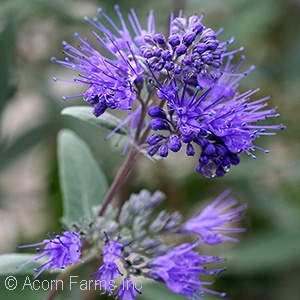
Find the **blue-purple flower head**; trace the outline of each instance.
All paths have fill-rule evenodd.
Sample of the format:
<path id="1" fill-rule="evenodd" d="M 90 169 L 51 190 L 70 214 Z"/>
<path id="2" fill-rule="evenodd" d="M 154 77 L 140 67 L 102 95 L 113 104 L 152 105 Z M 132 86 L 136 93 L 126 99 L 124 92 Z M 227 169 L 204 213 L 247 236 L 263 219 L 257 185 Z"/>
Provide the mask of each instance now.
<path id="1" fill-rule="evenodd" d="M 236 242 L 239 240 L 227 234 L 234 234 L 246 231 L 244 228 L 232 227 L 231 224 L 241 221 L 245 216 L 241 213 L 246 207 L 246 205 L 237 206 L 237 201 L 233 197 L 229 197 L 230 190 L 227 190 L 215 199 L 212 203 L 208 205 L 195 217 L 190 219 L 183 224 L 181 230 L 184 233 L 193 233 L 197 234 L 202 237 L 204 242 L 211 245 L 217 244 L 225 241 Z"/>
<path id="2" fill-rule="evenodd" d="M 143 70 L 138 61 L 137 56 L 140 52 L 139 47 L 144 44 L 143 39 L 144 35 L 151 34 L 154 30 L 154 21 L 152 12 L 149 13 L 147 30 L 143 30 L 133 9 L 128 16 L 129 22 L 134 34 L 132 37 L 118 6 L 114 6 L 120 20 L 121 28 L 118 28 L 114 22 L 109 18 L 102 9 L 98 9 L 103 21 L 96 18 L 92 20 L 85 18 L 86 22 L 92 25 L 96 30 L 93 32 L 99 44 L 99 48 L 103 47 L 106 51 L 108 56 L 102 54 L 90 44 L 88 40 L 84 39 L 76 32 L 75 36 L 81 43 L 79 48 L 71 46 L 67 42 L 63 42 L 66 58 L 64 61 L 56 59 L 54 56 L 51 60 L 58 63 L 63 66 L 80 72 L 79 76 L 71 82 L 88 85 L 85 93 L 73 96 L 63 97 L 66 99 L 81 96 L 94 106 L 94 113 L 97 117 L 104 113 L 107 108 L 126 110 L 131 109 L 133 101 L 135 101 L 139 92 L 143 86 Z M 97 33 L 101 31 L 102 37 Z M 108 58 L 109 56 L 114 58 Z"/>
<path id="3" fill-rule="evenodd" d="M 171 14 L 170 30 L 168 38 L 159 33 L 145 36 L 146 45 L 141 47 L 142 56 L 146 58 L 148 66 L 155 72 L 162 72 L 166 74 L 174 76 L 183 82 L 188 83 L 193 83 L 198 76 L 206 78 L 211 78 L 216 76 L 216 72 L 220 67 L 226 51 L 226 45 L 232 43 L 233 39 L 221 43 L 216 37 L 222 31 L 216 32 L 210 28 L 205 27 L 202 22 L 203 16 L 194 15 L 189 18 L 180 11 L 179 17 L 175 17 Z"/>
<path id="4" fill-rule="evenodd" d="M 46 239 L 39 243 L 22 246 L 18 246 L 18 248 L 22 248 L 37 247 L 36 251 L 42 253 L 34 258 L 20 265 L 19 268 L 20 268 L 32 262 L 36 261 L 45 257 L 47 258 L 47 262 L 46 262 L 35 269 L 37 273 L 34 278 L 37 278 L 44 270 L 49 269 L 53 270 L 58 269 L 63 269 L 67 266 L 71 264 L 75 264 L 83 261 L 80 259 L 81 255 L 81 251 L 82 243 L 80 238 L 76 232 L 65 231 L 64 233 L 60 235 L 58 234 L 53 237 L 49 234 L 50 239 Z M 42 249 L 41 246 L 45 246 Z"/>
<path id="5" fill-rule="evenodd" d="M 186 243 L 174 248 L 166 254 L 161 256 L 156 257 L 146 264 L 150 271 L 145 275 L 155 280 L 165 283 L 171 291 L 175 292 L 194 299 L 202 300 L 205 293 L 211 293 L 223 297 L 227 294 L 215 292 L 205 287 L 205 285 L 212 283 L 200 281 L 199 275 L 212 275 L 221 273 L 225 269 L 216 269 L 208 270 L 205 265 L 208 264 L 222 262 L 222 258 L 214 256 L 215 257 L 202 255 L 192 250 L 202 242 L 196 242 L 192 244 Z"/>
<path id="6" fill-rule="evenodd" d="M 256 125 L 256 122 L 279 116 L 274 109 L 265 109 L 270 96 L 251 102 L 251 98 L 258 90 L 252 90 L 242 93 L 238 93 L 238 82 L 255 67 L 251 67 L 244 73 L 237 72 L 244 58 L 243 56 L 235 68 L 231 63 L 234 56 L 229 56 L 225 65 L 222 70 L 222 75 L 213 79 L 198 77 L 198 85 L 193 90 L 190 85 L 180 83 L 175 78 L 171 78 L 167 84 L 156 83 L 157 95 L 162 101 L 160 106 L 149 107 L 148 113 L 152 118 L 150 125 L 154 131 L 160 131 L 148 137 L 148 153 L 152 156 L 156 153 L 163 157 L 168 156 L 168 149 L 176 153 L 180 150 L 182 143 L 186 144 L 186 155 L 191 156 L 196 154 L 195 147 L 200 149 L 200 156 L 196 170 L 206 178 L 221 177 L 229 170 L 231 165 L 236 165 L 240 162 L 239 153 L 244 152 L 255 158 L 251 151 L 257 149 L 269 152 L 253 144 L 256 138 L 263 135 L 273 135 L 275 130 L 281 130 L 286 127 L 279 125 L 270 126 Z"/>

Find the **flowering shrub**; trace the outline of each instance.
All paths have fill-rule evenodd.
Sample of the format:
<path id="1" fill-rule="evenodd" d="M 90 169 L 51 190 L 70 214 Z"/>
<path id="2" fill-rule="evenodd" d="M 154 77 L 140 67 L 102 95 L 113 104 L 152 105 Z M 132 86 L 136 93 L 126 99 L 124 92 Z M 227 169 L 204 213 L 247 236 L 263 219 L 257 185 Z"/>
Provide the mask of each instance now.
<path id="1" fill-rule="evenodd" d="M 20 247 L 37 247 L 37 251 L 42 253 L 19 266 L 21 268 L 29 263 L 46 257 L 48 261 L 37 268 L 35 278 L 47 269 L 61 269 L 70 265 L 77 266 L 91 259 L 97 259 L 99 267 L 94 269 L 92 285 L 104 285 L 103 291 L 124 300 L 137 298 L 141 292 L 133 283 L 134 278 L 143 277 L 164 283 L 172 292 L 194 299 L 203 299 L 205 293 L 226 297 L 225 292 L 217 292 L 205 286 L 212 284 L 202 275 L 217 275 L 224 271 L 224 267 L 214 267 L 225 260 L 220 256 L 205 255 L 198 249 L 205 244 L 210 245 L 238 241 L 236 234 L 246 231 L 239 223 L 244 217 L 245 205 L 240 205 L 226 190 L 194 217 L 186 220 L 179 211 L 171 213 L 159 208 L 166 197 L 160 190 L 152 194 L 146 190 L 131 195 L 128 200 L 117 206 L 112 205 L 113 198 L 126 178 L 140 153 L 145 152 L 151 157 L 168 157 L 169 151 L 174 152 L 184 151 L 188 157 L 197 155 L 198 159 L 195 170 L 205 178 L 223 177 L 233 165 L 239 165 L 240 154 L 244 152 L 255 158 L 252 152 L 256 149 L 269 152 L 254 144 L 256 138 L 266 135 L 274 135 L 276 131 L 284 129 L 283 124 L 263 126 L 257 122 L 279 116 L 275 109 L 267 108 L 269 97 L 253 99 L 257 90 L 240 91 L 238 84 L 254 67 L 241 71 L 245 57 L 240 54 L 244 49 L 227 50 L 234 40 L 218 40 L 222 30 L 216 31 L 203 25 L 203 16 L 171 15 L 169 35 L 165 36 L 156 31 L 153 11 L 148 14 L 147 28 L 143 29 L 134 10 L 125 19 L 118 6 L 114 6 L 122 27 L 115 24 L 103 10 L 99 9 L 100 18 L 84 19 L 93 29 L 93 33 L 98 43 L 99 49 L 76 33 L 75 37 L 81 42 L 79 48 L 63 42 L 65 59 L 61 60 L 53 57 L 52 61 L 80 73 L 71 82 L 85 86 L 85 91 L 81 94 L 63 97 L 64 100 L 80 96 L 93 107 L 75 107 L 65 110 L 65 114 L 112 129 L 107 138 L 115 134 L 127 135 L 127 142 L 122 154 L 129 152 L 123 164 L 107 192 L 99 200 L 99 194 L 106 190 L 106 180 L 91 157 L 87 165 L 80 162 L 80 156 L 73 157 L 73 163 L 86 170 L 87 177 L 82 179 L 88 185 L 101 178 L 101 192 L 94 186 L 95 191 L 81 190 L 75 174 L 68 173 L 69 149 L 78 149 L 82 155 L 91 155 L 84 143 L 72 133 L 63 132 L 60 136 L 61 178 L 63 192 L 66 202 L 64 223 L 71 231 L 65 229 L 64 233 L 38 243 Z M 190 241 L 174 245 L 166 242 L 166 237 L 176 235 L 181 237 L 180 241 Z M 110 113 L 116 110 L 123 112 L 125 118 L 119 119 Z M 117 283 L 118 291 L 114 291 L 114 284 L 122 277 L 122 283 Z M 55 81 L 70 82 L 64 79 L 54 78 Z"/>

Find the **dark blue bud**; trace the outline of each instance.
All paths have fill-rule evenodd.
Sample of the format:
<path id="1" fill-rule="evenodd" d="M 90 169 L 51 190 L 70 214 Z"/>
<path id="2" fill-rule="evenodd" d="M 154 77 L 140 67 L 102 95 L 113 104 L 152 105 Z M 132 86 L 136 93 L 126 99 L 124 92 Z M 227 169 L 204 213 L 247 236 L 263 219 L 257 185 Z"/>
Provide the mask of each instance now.
<path id="1" fill-rule="evenodd" d="M 199 138 L 194 138 L 194 142 L 198 144 L 199 146 L 203 148 L 207 146 L 209 143 L 207 139 L 198 137 Z"/>
<path id="2" fill-rule="evenodd" d="M 202 55 L 202 59 L 204 63 L 209 63 L 213 61 L 213 55 L 209 53 L 205 53 Z"/>
<path id="3" fill-rule="evenodd" d="M 170 132 L 170 127 L 168 123 L 164 120 L 160 118 L 155 118 L 150 120 L 150 125 L 151 129 L 155 131 L 160 130 L 169 130 Z"/>
<path id="4" fill-rule="evenodd" d="M 184 143 L 189 143 L 193 141 L 193 137 L 190 135 L 182 135 L 181 138 Z"/>
<path id="5" fill-rule="evenodd" d="M 186 55 L 182 61 L 183 64 L 187 65 L 191 65 L 192 63 L 192 61 L 190 57 L 187 56 Z"/>
<path id="6" fill-rule="evenodd" d="M 196 37 L 196 33 L 194 32 L 188 32 L 184 34 L 183 37 L 183 41 L 187 46 L 191 45 L 194 41 Z"/>
<path id="7" fill-rule="evenodd" d="M 240 161 L 240 159 L 238 155 L 237 154 L 233 154 L 233 152 L 230 156 L 230 163 L 233 165 L 238 165 Z"/>
<path id="8" fill-rule="evenodd" d="M 169 44 L 173 47 L 178 46 L 180 43 L 180 37 L 177 35 L 171 35 L 168 39 Z"/>
<path id="9" fill-rule="evenodd" d="M 163 118 L 161 119 L 166 119 L 166 115 L 163 109 L 157 106 L 152 106 L 148 108 L 148 112 L 149 116 L 154 117 Z"/>
<path id="10" fill-rule="evenodd" d="M 202 32 L 204 27 L 200 21 L 198 21 L 194 23 L 192 27 L 193 33 L 194 31 L 197 35 L 198 34 Z"/>
<path id="11" fill-rule="evenodd" d="M 159 58 L 160 56 L 161 58 L 162 51 L 163 50 L 158 48 L 153 51 L 153 55 Z"/>
<path id="12" fill-rule="evenodd" d="M 103 114 L 108 107 L 107 105 L 101 102 L 100 102 L 95 105 L 94 106 L 93 114 L 97 117 L 98 117 Z"/>
<path id="13" fill-rule="evenodd" d="M 155 46 L 155 43 L 150 35 L 145 35 L 144 37 L 144 41 L 149 44 L 153 46 Z"/>
<path id="14" fill-rule="evenodd" d="M 177 152 L 181 149 L 181 145 L 182 145 L 180 140 L 176 135 L 172 135 L 169 140 L 168 143 L 168 147 L 171 151 L 176 152 Z"/>
<path id="15" fill-rule="evenodd" d="M 214 145 L 211 143 L 210 143 L 203 149 L 203 153 L 204 153 L 209 156 L 211 156 L 215 154 L 216 153 L 216 149 Z"/>
<path id="16" fill-rule="evenodd" d="M 216 39 L 216 36 L 214 31 L 210 28 L 207 28 L 203 31 L 202 35 L 201 40 L 206 40 L 204 41 L 212 40 Z"/>
<path id="17" fill-rule="evenodd" d="M 221 167 L 219 167 L 218 169 L 217 167 L 216 174 L 217 177 L 222 177 L 226 174 L 225 170 Z"/>
<path id="18" fill-rule="evenodd" d="M 156 146 L 152 146 L 147 149 L 147 153 L 151 156 L 154 156 L 157 152 L 159 147 L 155 145 Z"/>
<path id="19" fill-rule="evenodd" d="M 162 157 L 167 157 L 168 155 L 168 149 L 167 145 L 164 144 L 160 146 L 157 153 Z"/>
<path id="20" fill-rule="evenodd" d="M 153 38 L 154 42 L 155 42 L 160 45 L 165 45 L 166 43 L 166 41 L 164 35 L 160 34 L 154 34 Z"/>
<path id="21" fill-rule="evenodd" d="M 222 160 L 222 166 L 225 167 L 229 167 L 231 162 L 231 160 L 229 156 L 224 156 Z"/>
<path id="22" fill-rule="evenodd" d="M 168 71 L 170 71 L 174 69 L 174 63 L 172 62 L 169 62 L 165 63 L 165 69 Z"/>
<path id="23" fill-rule="evenodd" d="M 194 156 L 195 154 L 195 150 L 192 144 L 190 143 L 187 144 L 186 152 L 187 156 Z"/>
<path id="24" fill-rule="evenodd" d="M 141 49 L 142 55 L 143 57 L 148 59 L 152 57 L 153 55 L 153 51 L 150 49 L 145 47 Z"/>
<path id="25" fill-rule="evenodd" d="M 177 66 L 173 69 L 175 70 L 173 71 L 175 75 L 177 75 L 181 74 L 181 70 L 179 66 Z"/>
<path id="26" fill-rule="evenodd" d="M 209 157 L 205 155 L 202 153 L 199 159 L 199 163 L 203 165 L 204 165 L 208 164 L 209 160 Z"/>
<path id="27" fill-rule="evenodd" d="M 206 51 L 208 48 L 207 44 L 203 43 L 199 43 L 194 47 L 194 51 L 200 53 L 200 54 Z"/>
<path id="28" fill-rule="evenodd" d="M 216 40 L 212 40 L 208 42 L 207 45 L 210 50 L 214 50 L 219 46 L 219 42 Z"/>
<path id="29" fill-rule="evenodd" d="M 163 51 L 162 50 L 162 54 L 161 57 L 166 61 L 167 61 L 171 60 L 172 56 L 170 52 L 167 50 Z"/>
<path id="30" fill-rule="evenodd" d="M 179 45 L 176 49 L 176 52 L 178 56 L 185 54 L 187 51 L 187 46 L 183 44 Z"/>
<path id="31" fill-rule="evenodd" d="M 150 135 L 147 139 L 147 143 L 150 145 L 156 145 L 162 140 L 165 138 L 163 135 L 155 134 Z"/>
<path id="32" fill-rule="evenodd" d="M 154 70 L 159 71 L 161 71 L 164 67 L 164 62 L 161 61 L 154 66 Z"/>

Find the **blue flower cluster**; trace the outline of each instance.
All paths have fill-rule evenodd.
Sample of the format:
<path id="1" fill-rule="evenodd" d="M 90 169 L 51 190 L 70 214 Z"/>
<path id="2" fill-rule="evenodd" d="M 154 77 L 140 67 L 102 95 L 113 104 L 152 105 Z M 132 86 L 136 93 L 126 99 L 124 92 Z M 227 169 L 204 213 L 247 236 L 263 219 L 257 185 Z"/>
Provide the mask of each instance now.
<path id="1" fill-rule="evenodd" d="M 164 195 L 158 191 L 152 195 L 147 191 L 143 190 L 138 195 L 133 195 L 115 215 L 119 215 L 119 219 L 108 217 L 109 213 L 99 218 L 94 225 L 86 230 L 84 226 L 80 226 L 81 238 L 77 233 L 66 230 L 63 234 L 37 244 L 33 244 L 19 247 L 20 248 L 34 247 L 38 246 L 37 251 L 43 253 L 24 263 L 20 267 L 45 257 L 49 260 L 37 268 L 35 278 L 47 269 L 55 270 L 84 261 L 84 252 L 82 244 L 100 245 L 100 250 L 102 254 L 102 264 L 92 276 L 94 277 L 93 284 L 97 285 L 109 295 L 115 294 L 120 299 L 127 300 L 134 300 L 141 292 L 134 283 L 135 276 L 141 276 L 165 283 L 172 292 L 200 300 L 205 293 L 211 293 L 223 297 L 226 293 L 219 293 L 204 286 L 212 283 L 199 279 L 204 275 L 216 275 L 225 270 L 224 268 L 206 269 L 207 264 L 219 263 L 224 261 L 223 257 L 202 255 L 195 249 L 203 244 L 213 245 L 228 241 L 233 242 L 238 240 L 231 235 L 245 231 L 239 227 L 234 228 L 231 224 L 241 221 L 244 215 L 240 213 L 245 209 L 245 205 L 237 206 L 237 201 L 226 191 L 209 204 L 196 216 L 184 222 L 178 212 L 169 215 L 165 210 L 156 215 L 156 209 L 164 199 Z M 178 246 L 166 245 L 160 237 L 170 234 L 190 235 L 195 234 L 199 237 L 192 243 L 185 243 Z M 115 293 L 116 283 L 119 276 L 124 277 L 117 292 Z M 40 248 L 44 244 L 44 249 Z"/>
<path id="2" fill-rule="evenodd" d="M 36 274 L 34 279 L 38 277 L 43 271 L 50 268 L 52 270 L 59 269 L 63 269 L 67 266 L 71 264 L 75 264 L 83 261 L 80 259 L 81 255 L 82 242 L 79 236 L 76 232 L 65 231 L 62 235 L 56 234 L 54 238 L 49 234 L 50 239 L 46 239 L 39 243 L 22 246 L 18 246 L 18 248 L 22 248 L 35 247 L 37 252 L 41 252 L 41 254 L 34 258 L 20 265 L 19 268 L 37 260 L 44 258 L 44 257 L 48 259 L 44 264 L 35 269 Z M 43 249 L 39 247 L 44 246 Z"/>
<path id="3" fill-rule="evenodd" d="M 139 117 L 144 118 L 146 108 L 150 117 L 149 126 L 154 132 L 147 139 L 149 156 L 159 155 L 167 158 L 169 151 L 178 152 L 185 143 L 187 156 L 199 155 L 195 170 L 206 178 L 223 177 L 230 169 L 231 165 L 237 165 L 240 161 L 239 153 L 245 152 L 255 158 L 251 151 L 257 149 L 269 152 L 253 144 L 255 139 L 263 135 L 273 135 L 275 130 L 285 129 L 282 125 L 267 126 L 255 125 L 256 122 L 279 116 L 274 109 L 267 109 L 269 97 L 252 101 L 251 97 L 259 90 L 239 91 L 238 82 L 254 69 L 252 65 L 246 72 L 238 72 L 244 59 L 243 55 L 236 64 L 233 63 L 235 56 L 241 52 L 243 48 L 228 51 L 226 47 L 234 42 L 233 38 L 223 42 L 217 39 L 222 30 L 216 31 L 203 25 L 203 15 L 188 17 L 181 13 L 176 17 L 171 13 L 170 28 L 168 37 L 156 32 L 153 12 L 149 12 L 147 29 L 143 29 L 133 9 L 128 16 L 128 26 L 118 6 L 114 6 L 121 24 L 121 29 L 99 8 L 101 19 L 96 18 L 92 20 L 84 19 L 95 28 L 94 34 L 101 47 L 105 49 L 109 57 L 102 54 L 76 32 L 75 36 L 82 42 L 78 49 L 63 41 L 66 56 L 66 60 L 51 59 L 63 66 L 81 72 L 72 82 L 88 85 L 86 91 L 82 94 L 63 98 L 81 97 L 94 106 L 94 116 L 100 116 L 108 109 L 133 110 L 143 110 Z M 145 134 L 140 134 L 141 139 L 135 138 L 134 142 L 141 148 L 145 145 Z M 145 89 L 149 96 L 143 99 Z M 142 122 L 135 121 L 137 127 Z M 144 132 L 149 133 L 148 126 Z M 137 132 L 142 132 L 140 127 Z"/>

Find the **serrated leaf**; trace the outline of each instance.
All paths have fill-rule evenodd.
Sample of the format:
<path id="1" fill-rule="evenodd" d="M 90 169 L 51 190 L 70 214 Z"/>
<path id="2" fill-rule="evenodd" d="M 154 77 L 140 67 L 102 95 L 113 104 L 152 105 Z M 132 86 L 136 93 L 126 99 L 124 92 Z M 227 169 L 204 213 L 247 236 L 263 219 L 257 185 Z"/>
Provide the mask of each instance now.
<path id="1" fill-rule="evenodd" d="M 92 112 L 93 108 L 92 107 L 80 106 L 70 106 L 72 107 L 67 107 L 62 110 L 61 114 L 63 115 L 67 115 L 87 122 L 93 125 L 98 127 L 103 128 L 110 130 L 114 130 L 122 121 L 113 115 L 107 112 L 98 117 L 95 117 Z M 116 133 L 124 135 L 128 133 L 122 128 L 121 128 L 116 131 Z"/>
<path id="2" fill-rule="evenodd" d="M 86 143 L 73 132 L 69 130 L 63 130 L 59 132 L 58 139 L 58 153 L 59 171 L 60 183 L 62 192 L 64 213 L 63 218 L 63 223 L 69 225 L 82 218 L 92 219 L 92 207 L 101 203 L 105 195 L 108 188 L 106 177 L 98 166 L 96 161 Z"/>

